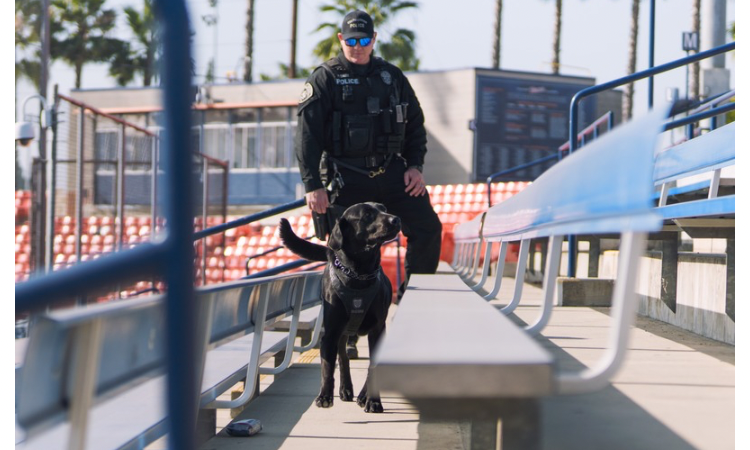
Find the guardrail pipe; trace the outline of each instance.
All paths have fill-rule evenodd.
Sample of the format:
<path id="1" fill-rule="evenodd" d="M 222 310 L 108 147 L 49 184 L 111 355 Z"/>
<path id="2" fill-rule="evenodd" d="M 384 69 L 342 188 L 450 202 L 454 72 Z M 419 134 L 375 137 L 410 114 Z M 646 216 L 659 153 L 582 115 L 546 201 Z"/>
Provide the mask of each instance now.
<path id="1" fill-rule="evenodd" d="M 193 160 L 185 154 L 185 149 L 191 149 L 190 129 L 186 124 L 191 124 L 191 76 L 192 72 L 191 33 L 187 9 L 184 0 L 155 0 L 155 10 L 163 31 L 163 60 L 162 68 L 165 140 L 166 148 L 160 162 L 165 170 L 165 182 L 166 198 L 170 199 L 165 206 L 168 234 L 164 242 L 168 247 L 168 263 L 166 267 L 166 280 L 169 287 L 166 295 L 168 356 L 167 361 L 167 392 L 169 447 L 175 450 L 192 450 L 196 448 L 194 432 L 198 411 L 200 343 L 198 332 L 198 311 L 193 289 L 193 276 L 192 207 L 186 207 L 184 200 L 192 201 L 191 165 Z"/>
<path id="2" fill-rule="evenodd" d="M 714 56 L 728 52 L 735 49 L 735 43 L 733 42 L 658 66 L 608 82 L 590 87 L 582 90 L 575 94 L 571 102 L 569 124 L 569 148 L 571 152 L 576 151 L 578 122 L 578 106 L 581 100 L 589 96 L 646 78 L 651 78 L 655 75 L 683 66 Z M 577 257 L 574 246 L 569 240 L 568 255 L 568 277 L 575 277 Z M 654 0 L 652 0 L 652 7 L 653 9 Z"/>

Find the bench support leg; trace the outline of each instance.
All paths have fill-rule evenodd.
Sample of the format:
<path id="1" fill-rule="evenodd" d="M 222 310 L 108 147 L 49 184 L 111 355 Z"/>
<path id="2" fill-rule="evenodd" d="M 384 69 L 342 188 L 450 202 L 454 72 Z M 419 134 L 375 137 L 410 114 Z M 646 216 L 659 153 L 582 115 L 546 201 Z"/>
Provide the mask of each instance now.
<path id="1" fill-rule="evenodd" d="M 727 258 L 726 263 L 726 300 L 725 311 L 728 317 L 730 317 L 732 321 L 735 321 L 735 239 L 727 239 L 726 248 L 726 254 Z"/>
<path id="2" fill-rule="evenodd" d="M 537 399 L 528 399 L 526 400 L 515 400 L 509 403 L 510 407 L 507 414 L 502 417 L 500 422 L 501 430 L 501 435 L 499 448 L 503 450 L 540 450 L 542 441 L 540 423 L 541 418 L 539 400 Z"/>
<path id="3" fill-rule="evenodd" d="M 484 419 L 474 419 L 470 425 L 470 450 L 540 450 L 542 442 L 540 424 L 541 417 L 539 399 L 515 399 L 504 401 L 500 412 L 501 416 L 500 420 Z"/>
<path id="4" fill-rule="evenodd" d="M 278 367 L 282 365 L 284 363 L 286 352 L 287 351 L 283 350 L 274 355 L 274 367 Z M 290 337 L 291 340 L 294 337 Z"/>
<path id="5" fill-rule="evenodd" d="M 216 435 L 216 409 L 199 409 L 196 427 L 196 441 L 199 445 L 206 442 Z"/>
<path id="6" fill-rule="evenodd" d="M 300 342 L 301 346 L 309 346 L 312 341 L 313 333 L 312 335 L 312 330 L 298 330 L 297 334 L 300 338 Z"/>
<path id="7" fill-rule="evenodd" d="M 677 269 L 678 263 L 678 233 L 672 233 L 671 239 L 666 239 L 661 241 L 662 251 L 661 278 L 661 300 L 669 307 L 672 312 L 676 312 Z"/>
<path id="8" fill-rule="evenodd" d="M 601 251 L 601 240 L 593 236 L 589 241 L 588 275 L 591 278 L 598 278 L 599 270 L 599 259 Z"/>
<path id="9" fill-rule="evenodd" d="M 496 450 L 498 447 L 499 436 L 498 435 L 498 420 L 475 420 L 470 423 L 470 445 L 469 450 Z"/>

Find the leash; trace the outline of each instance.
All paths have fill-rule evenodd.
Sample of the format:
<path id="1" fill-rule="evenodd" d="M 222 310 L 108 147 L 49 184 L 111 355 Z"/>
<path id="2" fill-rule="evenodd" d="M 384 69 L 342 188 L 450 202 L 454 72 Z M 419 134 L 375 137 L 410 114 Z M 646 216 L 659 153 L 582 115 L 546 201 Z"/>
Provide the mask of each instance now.
<path id="1" fill-rule="evenodd" d="M 333 157 L 329 157 L 334 163 L 334 172 L 339 172 L 335 166 L 336 165 L 340 165 L 348 169 L 369 177 L 370 178 L 374 178 L 385 173 L 386 169 L 392 160 L 393 158 L 393 154 L 390 154 L 385 160 L 381 166 L 374 170 L 368 171 L 347 163 Z"/>

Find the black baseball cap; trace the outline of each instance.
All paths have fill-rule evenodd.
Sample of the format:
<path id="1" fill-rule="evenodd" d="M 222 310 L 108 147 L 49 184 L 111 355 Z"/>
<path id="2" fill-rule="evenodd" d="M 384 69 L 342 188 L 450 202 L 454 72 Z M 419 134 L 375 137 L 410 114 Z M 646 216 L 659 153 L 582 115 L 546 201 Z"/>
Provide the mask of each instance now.
<path id="1" fill-rule="evenodd" d="M 372 38 L 374 34 L 374 25 L 371 17 L 366 12 L 359 10 L 355 10 L 346 15 L 342 23 L 341 32 L 344 39 L 368 37 Z"/>

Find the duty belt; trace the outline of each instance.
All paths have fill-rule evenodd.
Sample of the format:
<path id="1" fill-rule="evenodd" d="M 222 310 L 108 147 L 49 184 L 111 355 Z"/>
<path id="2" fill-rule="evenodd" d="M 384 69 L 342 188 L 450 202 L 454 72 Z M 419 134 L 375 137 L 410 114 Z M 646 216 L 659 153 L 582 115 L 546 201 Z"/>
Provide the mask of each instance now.
<path id="1" fill-rule="evenodd" d="M 330 157 L 330 160 L 341 166 L 351 170 L 373 178 L 384 173 L 387 167 L 393 159 L 393 154 L 385 156 L 383 155 L 373 155 L 365 157 L 353 158 Z"/>

